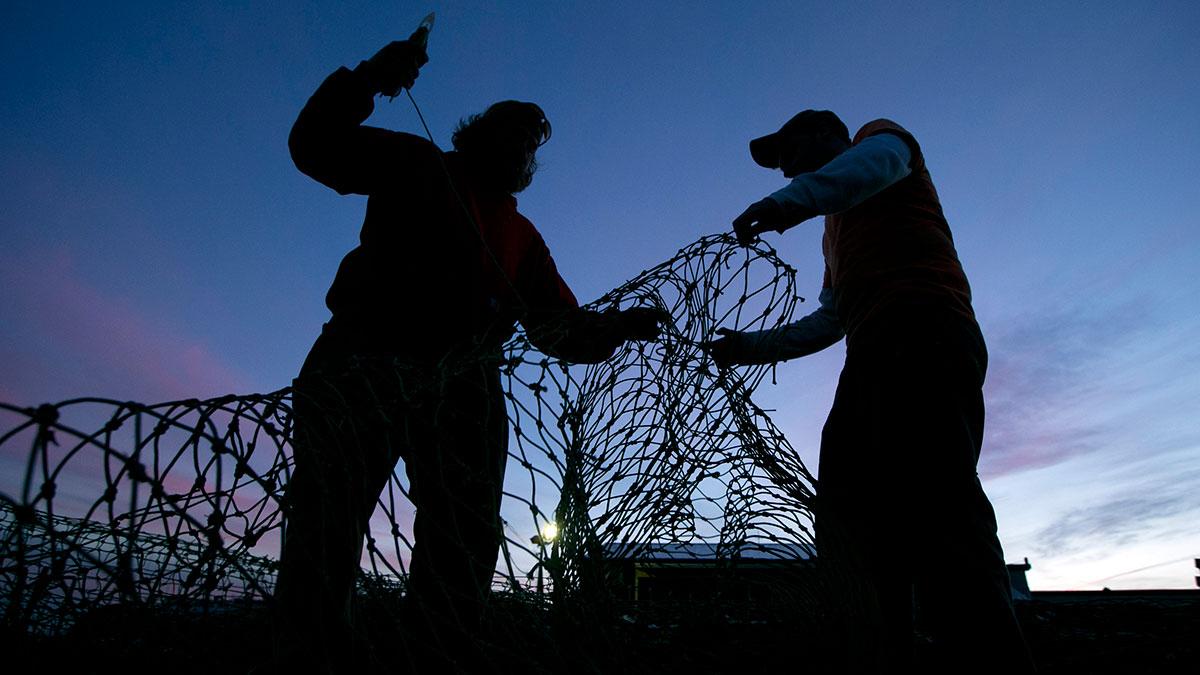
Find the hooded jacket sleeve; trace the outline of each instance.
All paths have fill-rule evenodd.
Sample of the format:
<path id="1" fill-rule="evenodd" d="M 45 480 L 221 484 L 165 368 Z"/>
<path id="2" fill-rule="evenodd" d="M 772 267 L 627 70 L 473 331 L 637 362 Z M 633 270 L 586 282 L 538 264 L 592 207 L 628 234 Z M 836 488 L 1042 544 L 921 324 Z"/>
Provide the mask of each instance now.
<path id="1" fill-rule="evenodd" d="M 607 360 L 626 339 L 619 313 L 613 312 L 599 312 L 579 307 L 576 298 L 559 273 L 552 256 L 539 234 L 534 237 L 521 269 L 519 284 L 527 310 L 522 321 L 531 342 L 543 353 L 570 363 L 595 363 Z"/>
<path id="2" fill-rule="evenodd" d="M 374 110 L 374 93 L 363 74 L 343 67 L 327 77 L 302 109 L 292 128 L 288 141 L 292 159 L 300 171 L 341 194 L 370 194 L 409 179 L 413 172 L 430 170 L 440 151 L 427 140 L 410 134 L 392 131 L 362 124 Z"/>

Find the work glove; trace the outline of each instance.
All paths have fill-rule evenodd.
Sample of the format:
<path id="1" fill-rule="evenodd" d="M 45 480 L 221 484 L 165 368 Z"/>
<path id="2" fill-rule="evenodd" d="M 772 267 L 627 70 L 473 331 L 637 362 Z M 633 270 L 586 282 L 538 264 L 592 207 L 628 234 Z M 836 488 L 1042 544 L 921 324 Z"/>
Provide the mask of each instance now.
<path id="1" fill-rule="evenodd" d="M 369 59 L 361 63 L 357 70 L 364 73 L 373 90 L 386 96 L 394 97 L 403 89 L 410 89 L 419 75 L 419 68 L 428 62 L 424 40 L 418 33 L 406 40 L 393 41 L 381 49 Z"/>

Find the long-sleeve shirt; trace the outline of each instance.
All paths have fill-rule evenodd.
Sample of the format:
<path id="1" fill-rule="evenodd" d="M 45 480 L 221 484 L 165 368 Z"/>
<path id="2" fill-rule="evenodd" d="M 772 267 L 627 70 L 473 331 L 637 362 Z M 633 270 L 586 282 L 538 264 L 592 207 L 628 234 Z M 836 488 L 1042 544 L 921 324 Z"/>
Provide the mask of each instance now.
<path id="1" fill-rule="evenodd" d="M 871 321 L 886 307 L 910 303 L 942 305 L 974 322 L 969 287 L 953 246 L 952 238 L 918 144 L 908 131 L 888 120 L 875 120 L 857 133 L 851 147 L 816 171 L 799 175 L 771 196 L 789 217 L 815 213 L 827 216 L 823 241 L 826 265 L 819 309 L 797 321 L 769 330 L 734 334 L 732 348 L 738 362 L 765 363 L 799 357 L 824 349 L 848 335 L 850 340 L 870 333 Z"/>
<path id="2" fill-rule="evenodd" d="M 909 175 L 912 154 L 907 144 L 900 137 L 890 134 L 882 134 L 867 138 L 843 152 L 816 171 L 798 175 L 788 185 L 768 196 L 783 207 L 785 215 L 799 211 L 824 215 L 838 213 L 854 207 Z"/>

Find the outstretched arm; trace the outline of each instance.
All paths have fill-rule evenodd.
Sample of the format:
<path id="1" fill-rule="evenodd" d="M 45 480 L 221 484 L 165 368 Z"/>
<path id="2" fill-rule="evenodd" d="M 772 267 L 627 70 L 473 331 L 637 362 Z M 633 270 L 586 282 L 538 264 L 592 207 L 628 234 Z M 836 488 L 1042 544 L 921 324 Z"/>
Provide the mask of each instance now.
<path id="1" fill-rule="evenodd" d="M 747 243 L 760 233 L 770 230 L 782 232 L 797 224 L 815 216 L 837 213 L 854 207 L 909 175 L 911 169 L 912 151 L 904 140 L 892 133 L 882 133 L 867 138 L 842 153 L 816 171 L 799 175 L 787 186 L 750 206 L 732 222 L 740 240 Z"/>
<path id="2" fill-rule="evenodd" d="M 808 355 L 822 350 L 841 340 L 845 335 L 834 309 L 832 288 L 823 288 L 819 297 L 820 307 L 810 314 L 796 321 L 773 329 L 741 332 L 724 329 L 717 330 L 721 339 L 706 343 L 704 347 L 720 366 L 762 364 L 772 363 Z"/>
<path id="3" fill-rule="evenodd" d="M 531 342 L 545 354 L 572 363 L 596 363 L 608 359 L 627 340 L 655 340 L 660 332 L 659 324 L 671 319 L 667 312 L 649 307 L 636 307 L 631 309 L 598 311 L 580 308 L 577 299 L 561 277 L 546 245 L 530 224 L 531 240 L 515 280 L 522 312 L 521 322 Z"/>
<path id="4" fill-rule="evenodd" d="M 342 194 L 371 194 L 379 186 L 393 184 L 408 159 L 432 157 L 437 150 L 429 141 L 414 136 L 363 125 L 373 111 L 375 94 L 394 93 L 403 87 L 411 87 L 417 76 L 419 66 L 427 61 L 423 47 L 409 41 L 397 41 L 386 46 L 370 59 L 359 64 L 354 70 L 339 68 L 325 80 L 305 105 L 291 130 L 289 146 L 294 163 L 305 174 Z"/>
<path id="5" fill-rule="evenodd" d="M 660 332 L 659 324 L 670 318 L 665 312 L 652 307 L 637 307 L 624 310 L 609 310 L 601 312 L 578 308 L 554 314 L 528 318 L 525 322 L 529 339 L 543 353 L 570 363 L 597 363 L 610 358 L 621 345 L 630 340 L 655 340 Z"/>

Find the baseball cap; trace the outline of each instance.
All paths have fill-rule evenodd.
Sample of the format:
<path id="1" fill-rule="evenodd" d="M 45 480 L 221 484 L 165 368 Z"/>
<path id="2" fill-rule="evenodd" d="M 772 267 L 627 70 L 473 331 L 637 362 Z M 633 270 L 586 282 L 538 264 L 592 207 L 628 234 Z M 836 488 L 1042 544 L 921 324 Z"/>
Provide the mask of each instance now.
<path id="1" fill-rule="evenodd" d="M 776 132 L 751 140 L 749 146 L 751 155 L 754 161 L 761 166 L 771 169 L 779 168 L 779 148 L 790 136 L 815 129 L 826 130 L 841 135 L 848 140 L 849 135 L 844 123 L 833 112 L 826 110 L 804 110 L 792 117 Z"/>

